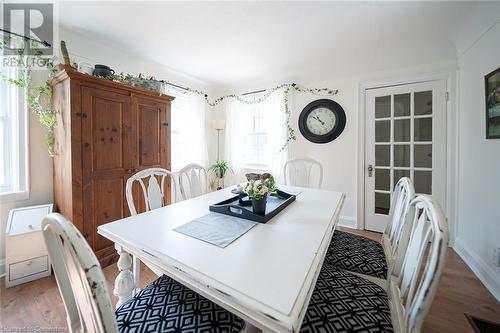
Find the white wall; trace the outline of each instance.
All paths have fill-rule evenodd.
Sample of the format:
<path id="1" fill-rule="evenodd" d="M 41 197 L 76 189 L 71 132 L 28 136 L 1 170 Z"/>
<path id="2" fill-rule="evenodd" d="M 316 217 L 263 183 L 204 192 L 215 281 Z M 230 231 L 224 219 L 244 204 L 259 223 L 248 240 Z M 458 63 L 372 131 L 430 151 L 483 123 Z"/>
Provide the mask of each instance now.
<path id="1" fill-rule="evenodd" d="M 158 64 L 143 60 L 122 50 L 110 46 L 97 43 L 90 38 L 69 31 L 59 30 L 59 37 L 66 42 L 72 61 L 85 61 L 93 64 L 100 63 L 108 65 L 118 72 L 122 71 L 133 73 L 142 73 L 155 76 L 160 79 L 165 79 L 205 91 L 210 91 L 210 86 L 199 80 L 172 71 Z M 52 182 L 53 172 L 52 160 L 48 155 L 45 140 L 45 131 L 34 115 L 30 113 L 29 129 L 30 195 L 28 200 L 6 202 L 0 200 L 0 276 L 5 273 L 5 234 L 6 222 L 10 209 L 20 207 L 53 202 L 53 186 Z M 41 82 L 46 77 L 40 72 L 34 72 L 33 76 L 34 82 Z"/>
<path id="2" fill-rule="evenodd" d="M 294 92 L 291 97 L 291 107 L 292 111 L 291 124 L 297 134 L 297 140 L 290 143 L 289 150 L 290 159 L 304 157 L 309 157 L 321 162 L 324 174 L 322 188 L 345 192 L 347 197 L 342 211 L 340 223 L 345 226 L 356 227 L 357 166 L 357 161 L 358 87 L 358 79 L 345 79 L 340 81 L 318 82 L 310 86 L 319 87 L 331 87 L 340 91 L 337 96 L 319 96 L 307 93 Z M 342 106 L 346 114 L 346 126 L 342 134 L 335 141 L 325 144 L 314 144 L 305 139 L 301 134 L 298 128 L 298 119 L 301 111 L 309 102 L 321 98 L 332 98 Z"/>
<path id="3" fill-rule="evenodd" d="M 459 157 L 458 229 L 455 247 L 457 251 L 500 302 L 500 267 L 494 266 L 493 261 L 494 248 L 500 246 L 500 139 L 485 140 L 485 106 L 484 75 L 500 67 L 500 4 L 498 4 L 496 14 L 496 23 L 479 32 L 460 56 L 459 61 L 460 102 L 459 129 Z"/>

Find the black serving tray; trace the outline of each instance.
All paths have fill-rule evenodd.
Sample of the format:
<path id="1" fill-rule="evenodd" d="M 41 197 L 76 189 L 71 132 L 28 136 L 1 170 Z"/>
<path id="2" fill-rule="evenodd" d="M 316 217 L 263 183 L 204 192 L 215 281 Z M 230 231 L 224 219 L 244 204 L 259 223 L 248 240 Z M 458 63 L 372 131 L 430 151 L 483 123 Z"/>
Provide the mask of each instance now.
<path id="1" fill-rule="evenodd" d="M 260 223 L 266 223 L 291 203 L 296 200 L 296 196 L 279 190 L 277 190 L 275 195 L 267 197 L 267 202 L 265 215 L 260 215 L 253 213 L 252 205 L 247 204 L 249 198 L 238 195 L 218 203 L 209 206 L 210 211 L 241 218 Z"/>

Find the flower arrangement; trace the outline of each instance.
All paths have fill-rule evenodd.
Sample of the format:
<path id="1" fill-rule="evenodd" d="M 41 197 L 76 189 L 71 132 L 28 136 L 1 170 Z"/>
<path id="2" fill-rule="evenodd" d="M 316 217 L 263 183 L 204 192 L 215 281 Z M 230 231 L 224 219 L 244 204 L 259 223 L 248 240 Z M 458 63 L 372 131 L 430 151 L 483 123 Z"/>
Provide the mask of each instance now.
<path id="1" fill-rule="evenodd" d="M 269 195 L 276 193 L 276 186 L 275 181 L 272 175 L 269 175 L 266 179 L 252 179 L 248 181 L 243 188 L 243 191 L 251 198 L 256 200 L 260 200 L 264 199 Z"/>

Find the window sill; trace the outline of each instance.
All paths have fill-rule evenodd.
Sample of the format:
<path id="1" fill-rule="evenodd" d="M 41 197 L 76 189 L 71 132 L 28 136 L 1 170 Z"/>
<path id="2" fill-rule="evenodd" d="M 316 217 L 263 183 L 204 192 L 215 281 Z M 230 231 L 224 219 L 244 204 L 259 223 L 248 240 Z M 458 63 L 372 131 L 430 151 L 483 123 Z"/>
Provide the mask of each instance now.
<path id="1" fill-rule="evenodd" d="M 3 203 L 17 201 L 28 200 L 30 195 L 29 191 L 20 191 L 18 192 L 12 192 L 0 193 L 0 203 Z"/>
<path id="2" fill-rule="evenodd" d="M 244 168 L 245 171 L 267 171 L 268 169 L 268 165 L 259 165 L 253 164 L 255 165 L 246 165 Z"/>

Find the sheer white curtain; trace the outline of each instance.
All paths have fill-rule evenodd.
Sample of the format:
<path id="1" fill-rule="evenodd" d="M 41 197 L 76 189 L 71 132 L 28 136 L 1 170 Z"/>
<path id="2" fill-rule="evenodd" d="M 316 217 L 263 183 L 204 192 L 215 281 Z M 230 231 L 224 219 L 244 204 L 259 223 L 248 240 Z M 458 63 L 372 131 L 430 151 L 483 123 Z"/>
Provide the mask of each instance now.
<path id="1" fill-rule="evenodd" d="M 265 113 L 265 118 L 264 127 L 268 137 L 269 160 L 268 165 L 268 170 L 275 178 L 278 183 L 283 183 L 282 175 L 283 167 L 288 159 L 288 146 L 281 150 L 287 139 L 286 114 L 284 108 L 284 93 L 280 91 L 272 94 L 263 104 L 263 109 Z"/>
<path id="2" fill-rule="evenodd" d="M 224 153 L 226 159 L 230 164 L 234 171 L 233 179 L 228 180 L 228 185 L 245 181 L 244 174 L 248 172 L 270 172 L 280 183 L 282 168 L 288 157 L 288 148 L 281 150 L 287 138 L 286 117 L 283 101 L 284 96 L 282 90 L 272 94 L 263 102 L 256 104 L 246 104 L 232 98 L 226 100 L 225 105 L 226 124 Z M 259 98 L 256 96 L 249 99 L 251 101 Z"/>
<path id="3" fill-rule="evenodd" d="M 171 149 L 172 171 L 178 171 L 184 166 L 191 163 L 196 163 L 206 167 L 208 161 L 206 128 L 206 116 L 207 106 L 203 97 L 197 94 L 173 92 L 171 91 L 167 93 L 175 97 L 172 103 L 171 108 Z"/>

